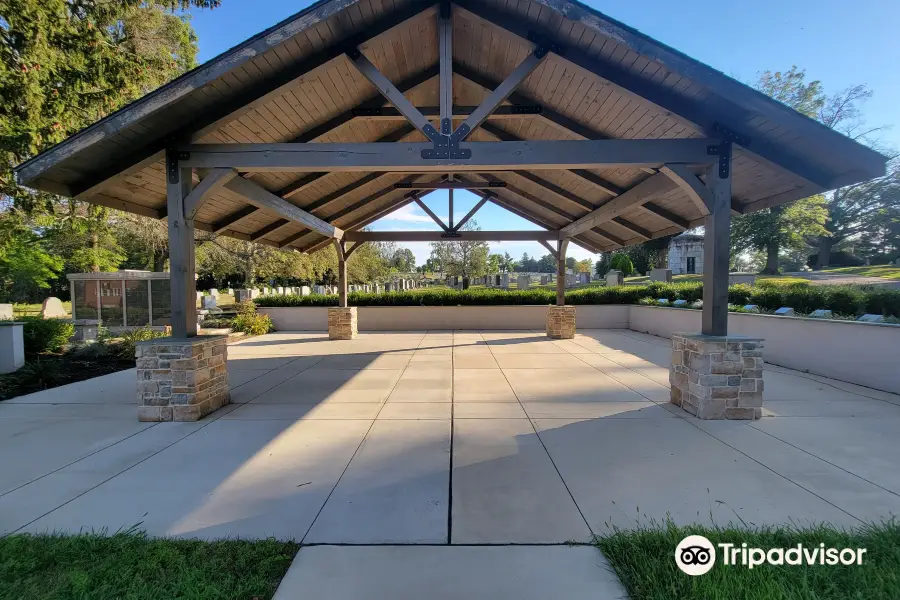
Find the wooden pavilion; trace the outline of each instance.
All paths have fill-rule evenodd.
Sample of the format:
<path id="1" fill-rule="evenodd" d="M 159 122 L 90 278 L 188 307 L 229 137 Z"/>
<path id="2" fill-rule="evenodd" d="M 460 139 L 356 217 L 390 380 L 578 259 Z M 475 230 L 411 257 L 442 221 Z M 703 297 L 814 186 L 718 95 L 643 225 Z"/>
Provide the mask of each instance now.
<path id="1" fill-rule="evenodd" d="M 308 253 L 335 243 L 341 263 L 341 306 L 346 306 L 346 258 L 357 244 L 372 240 L 421 241 L 446 239 L 537 240 L 552 250 L 562 271 L 568 242 L 595 251 L 606 251 L 705 225 L 703 334 L 726 335 L 730 217 L 770 207 L 884 174 L 886 158 L 736 81 L 580 3 L 564 0 L 322 0 L 149 94 L 19 166 L 16 174 L 23 185 L 168 221 L 172 278 L 173 333 L 176 338 L 195 336 L 194 229 Z M 441 232 L 365 232 L 364 226 L 422 197 L 434 189 L 469 189 L 482 199 L 460 222 L 440 223 Z M 484 202 L 492 202 L 542 227 L 544 231 L 466 232 L 460 228 Z M 564 277 L 559 276 L 558 305 L 564 304 Z"/>

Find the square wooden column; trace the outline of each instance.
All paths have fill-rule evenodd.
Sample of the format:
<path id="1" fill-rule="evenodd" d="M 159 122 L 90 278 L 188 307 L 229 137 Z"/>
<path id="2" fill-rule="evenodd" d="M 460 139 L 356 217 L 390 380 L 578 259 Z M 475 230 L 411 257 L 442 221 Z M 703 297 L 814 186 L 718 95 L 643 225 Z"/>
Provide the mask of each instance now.
<path id="1" fill-rule="evenodd" d="M 180 168 L 176 151 L 168 150 L 166 154 L 168 221 L 170 270 L 171 310 L 172 337 L 179 339 L 197 336 L 194 224 L 193 219 L 186 219 L 184 201 L 192 190 L 192 170 L 188 168 Z"/>
<path id="2" fill-rule="evenodd" d="M 358 321 L 357 308 L 348 306 L 348 279 L 347 260 L 352 250 L 356 248 L 358 244 L 348 250 L 343 240 L 334 239 L 334 243 L 338 257 L 339 295 L 338 307 L 328 307 L 328 323 L 329 339 L 338 340 L 350 340 L 356 338 L 358 331 Z"/>
<path id="3" fill-rule="evenodd" d="M 728 289 L 730 254 L 730 218 L 732 185 L 731 184 L 731 158 L 730 145 L 726 142 L 719 146 L 720 151 L 727 154 L 725 166 L 718 160 L 708 169 L 705 183 L 711 194 L 712 206 L 709 206 L 709 214 L 705 217 L 702 325 L 702 334 L 716 336 L 727 336 L 728 306 Z"/>
<path id="4" fill-rule="evenodd" d="M 557 257 L 557 271 L 556 294 L 556 300 L 557 306 L 565 306 L 565 300 L 566 266 L 566 253 L 569 240 L 570 239 L 566 238 L 559 241 Z"/>

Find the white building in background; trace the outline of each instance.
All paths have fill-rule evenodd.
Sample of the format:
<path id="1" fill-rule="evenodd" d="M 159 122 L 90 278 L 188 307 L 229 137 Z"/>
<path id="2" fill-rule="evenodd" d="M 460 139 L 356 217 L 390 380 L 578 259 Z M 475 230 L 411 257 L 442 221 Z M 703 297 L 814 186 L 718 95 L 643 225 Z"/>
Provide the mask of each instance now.
<path id="1" fill-rule="evenodd" d="M 673 275 L 684 274 L 703 274 L 703 236 L 694 234 L 683 234 L 673 238 L 669 243 L 668 254 L 668 268 L 671 269 Z"/>

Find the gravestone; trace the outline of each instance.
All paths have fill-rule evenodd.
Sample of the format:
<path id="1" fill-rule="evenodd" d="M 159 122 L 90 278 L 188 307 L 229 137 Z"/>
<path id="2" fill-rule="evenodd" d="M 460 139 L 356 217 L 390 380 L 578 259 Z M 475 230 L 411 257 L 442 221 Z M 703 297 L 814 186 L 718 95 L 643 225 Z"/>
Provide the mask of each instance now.
<path id="1" fill-rule="evenodd" d="M 885 319 L 883 315 L 879 314 L 864 314 L 857 319 L 858 322 L 875 323 L 883 323 Z"/>
<path id="2" fill-rule="evenodd" d="M 462 282 L 462 289 L 465 290 L 469 289 L 470 282 L 468 277 L 463 277 Z"/>
<path id="3" fill-rule="evenodd" d="M 793 308 L 789 307 L 781 307 L 775 311 L 775 315 L 782 316 L 794 316 L 795 312 Z"/>
<path id="4" fill-rule="evenodd" d="M 209 291 L 209 295 L 212 296 L 217 297 L 219 296 L 219 292 L 217 288 L 211 288 Z"/>
<path id="5" fill-rule="evenodd" d="M 670 304 L 668 298 L 659 298 L 661 299 L 657 299 L 657 304 L 665 306 Z"/>
<path id="6" fill-rule="evenodd" d="M 501 276 L 502 275 L 498 274 L 496 275 L 495 276 L 495 281 L 494 285 L 498 287 L 502 286 L 501 285 Z"/>
<path id="7" fill-rule="evenodd" d="M 743 310 L 747 312 L 754 313 L 759 313 L 760 311 L 758 305 L 749 304 L 743 306 Z"/>
<path id="8" fill-rule="evenodd" d="M 528 290 L 530 286 L 530 276 L 522 275 L 517 278 L 517 286 L 519 290 Z"/>
<path id="9" fill-rule="evenodd" d="M 500 281 L 500 285 L 503 289 L 508 290 L 509 288 L 509 274 L 505 273 L 501 275 Z"/>
<path id="10" fill-rule="evenodd" d="M 673 306 L 678 307 L 686 307 L 688 304 L 687 300 L 682 299 L 678 299 L 673 302 Z"/>
<path id="11" fill-rule="evenodd" d="M 230 296 L 234 296 L 234 289 L 232 288 L 227 288 L 226 290 L 226 294 Z"/>
<path id="12" fill-rule="evenodd" d="M 565 285 L 568 289 L 569 288 L 577 286 L 578 282 L 576 275 L 572 274 L 566 274 L 565 279 L 566 280 Z"/>
<path id="13" fill-rule="evenodd" d="M 392 292 L 393 288 L 393 286 L 391 282 L 386 282 L 384 285 L 384 291 L 387 292 Z"/>
<path id="14" fill-rule="evenodd" d="M 201 309 L 205 310 L 209 310 L 213 309 L 217 307 L 217 297 L 212 295 L 210 295 L 201 297 Z"/>
<path id="15" fill-rule="evenodd" d="M 301 286 L 299 292 L 301 296 L 306 296 L 310 295 L 311 291 L 309 286 Z"/>
<path id="16" fill-rule="evenodd" d="M 325 287 L 321 285 L 318 285 L 314 286 L 314 293 L 318 295 L 324 295 L 325 293 Z"/>
<path id="17" fill-rule="evenodd" d="M 54 297 L 49 297 L 43 301 L 40 316 L 45 319 L 50 318 L 64 318 L 68 316 L 59 298 Z"/>
<path id="18" fill-rule="evenodd" d="M 655 268 L 650 271 L 649 275 L 650 281 L 668 282 L 672 282 L 672 273 L 671 269 L 659 268 Z"/>
<path id="19" fill-rule="evenodd" d="M 239 289 L 235 291 L 234 297 L 236 302 L 243 302 L 247 301 L 252 300 L 251 290 L 245 289 Z"/>
<path id="20" fill-rule="evenodd" d="M 624 284 L 624 275 L 622 271 L 616 270 L 610 270 L 606 276 L 606 286 L 616 286 Z"/>
<path id="21" fill-rule="evenodd" d="M 833 317 L 833 314 L 831 310 L 822 309 L 818 309 L 814 311 L 809 315 L 812 318 L 827 318 L 829 319 Z"/>
<path id="22" fill-rule="evenodd" d="M 0 304 L 0 321 L 7 320 L 13 320 L 13 304 Z"/>
<path id="23" fill-rule="evenodd" d="M 590 282 L 590 274 L 585 272 L 582 272 L 578 274 L 578 280 L 580 284 L 589 284 Z"/>

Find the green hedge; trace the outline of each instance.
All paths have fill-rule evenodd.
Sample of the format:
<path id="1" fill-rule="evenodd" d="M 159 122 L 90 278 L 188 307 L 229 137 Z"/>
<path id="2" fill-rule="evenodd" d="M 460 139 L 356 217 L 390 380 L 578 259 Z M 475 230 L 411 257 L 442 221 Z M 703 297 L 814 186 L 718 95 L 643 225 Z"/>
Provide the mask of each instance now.
<path id="1" fill-rule="evenodd" d="M 858 315 L 867 312 L 900 318 L 900 290 L 873 289 L 859 286 L 754 286 L 740 284 L 729 287 L 729 303 L 737 305 L 755 304 L 766 310 L 774 310 L 783 306 L 789 306 L 802 313 L 808 313 L 821 308 L 828 309 L 842 315 Z M 471 289 L 464 291 L 445 289 L 426 290 L 377 294 L 367 293 L 349 293 L 349 303 L 354 306 L 458 306 L 543 305 L 555 303 L 555 291 L 542 289 L 526 290 Z M 643 298 L 696 301 L 702 299 L 702 283 L 695 282 L 670 284 L 654 282 L 646 285 L 635 285 L 585 288 L 566 292 L 566 303 L 576 305 L 636 304 Z M 337 295 L 288 296 L 267 296 L 256 299 L 255 303 L 260 307 L 337 306 Z"/>
<path id="2" fill-rule="evenodd" d="M 47 319 L 40 317 L 23 317 L 16 320 L 24 323 L 23 328 L 23 334 L 24 350 L 27 355 L 31 355 L 48 352 L 59 352 L 74 333 L 74 326 L 71 321 L 53 318 Z"/>

